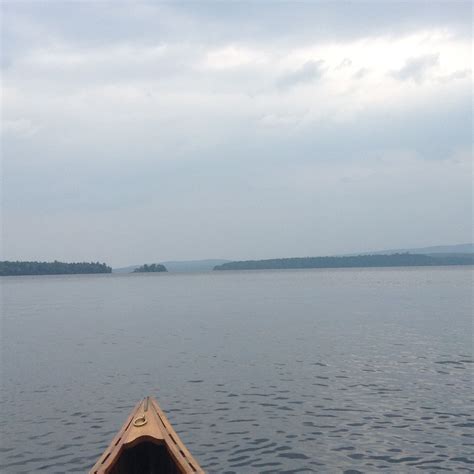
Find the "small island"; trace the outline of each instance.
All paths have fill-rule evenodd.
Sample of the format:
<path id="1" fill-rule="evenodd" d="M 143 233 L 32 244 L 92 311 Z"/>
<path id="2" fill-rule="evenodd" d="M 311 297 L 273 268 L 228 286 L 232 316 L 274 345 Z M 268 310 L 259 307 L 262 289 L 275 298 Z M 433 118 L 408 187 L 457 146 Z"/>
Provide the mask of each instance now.
<path id="1" fill-rule="evenodd" d="M 103 263 L 96 262 L 92 263 L 83 262 L 77 263 L 68 263 L 56 261 L 52 262 L 24 261 L 0 261 L 0 276 L 42 275 L 82 274 L 112 273 L 112 268 Z"/>
<path id="2" fill-rule="evenodd" d="M 137 268 L 132 272 L 135 273 L 142 273 L 161 272 L 167 272 L 167 270 L 165 266 L 161 264 L 145 264 Z"/>

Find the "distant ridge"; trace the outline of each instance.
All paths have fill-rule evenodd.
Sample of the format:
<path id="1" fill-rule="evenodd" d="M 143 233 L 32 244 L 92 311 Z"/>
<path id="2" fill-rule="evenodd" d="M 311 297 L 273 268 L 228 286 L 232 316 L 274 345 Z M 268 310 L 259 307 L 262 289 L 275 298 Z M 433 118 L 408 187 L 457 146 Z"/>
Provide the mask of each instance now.
<path id="1" fill-rule="evenodd" d="M 179 261 L 172 261 L 160 262 L 167 268 L 169 272 L 201 272 L 212 271 L 215 266 L 223 264 L 228 262 L 231 260 L 219 259 L 205 259 L 203 260 Z"/>
<path id="2" fill-rule="evenodd" d="M 427 255 L 434 254 L 463 254 L 474 253 L 474 243 L 466 243 L 464 244 L 431 246 L 427 247 L 415 248 L 394 249 L 377 251 L 362 252 L 347 254 L 343 256 L 368 255 L 387 255 L 400 253 L 421 254 Z"/>
<path id="3" fill-rule="evenodd" d="M 140 265 L 131 265 L 133 266 L 121 267 L 117 268 L 113 268 L 112 273 L 133 273 L 135 269 L 139 268 Z"/>

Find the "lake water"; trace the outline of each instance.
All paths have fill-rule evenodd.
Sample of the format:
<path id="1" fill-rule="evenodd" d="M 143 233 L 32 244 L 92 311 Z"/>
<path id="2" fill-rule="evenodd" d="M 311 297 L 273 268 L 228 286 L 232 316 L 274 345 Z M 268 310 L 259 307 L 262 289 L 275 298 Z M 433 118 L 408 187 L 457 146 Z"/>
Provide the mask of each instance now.
<path id="1" fill-rule="evenodd" d="M 208 473 L 285 472 L 365 472 L 472 471 L 474 467 L 472 268 L 441 268 L 312 270 L 178 274 L 106 275 L 2 278 L 2 389 L 0 469 L 2 473 L 58 473 L 87 471 L 95 462 L 138 400 L 147 395 L 155 396 L 186 445 Z"/>

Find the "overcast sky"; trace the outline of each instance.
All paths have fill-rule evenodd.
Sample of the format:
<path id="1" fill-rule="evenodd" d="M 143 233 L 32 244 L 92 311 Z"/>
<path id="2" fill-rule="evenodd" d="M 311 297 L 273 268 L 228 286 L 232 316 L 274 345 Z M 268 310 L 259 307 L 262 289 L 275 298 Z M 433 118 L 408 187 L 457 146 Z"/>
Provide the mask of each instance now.
<path id="1" fill-rule="evenodd" d="M 178 259 L 219 258 L 239 259 L 322 255 L 472 241 L 472 12 L 470 2 L 269 2 L 79 2 L 59 1 L 2 1 L 2 186 L 3 242 L 2 259 L 86 261 L 104 261 L 114 266 Z"/>

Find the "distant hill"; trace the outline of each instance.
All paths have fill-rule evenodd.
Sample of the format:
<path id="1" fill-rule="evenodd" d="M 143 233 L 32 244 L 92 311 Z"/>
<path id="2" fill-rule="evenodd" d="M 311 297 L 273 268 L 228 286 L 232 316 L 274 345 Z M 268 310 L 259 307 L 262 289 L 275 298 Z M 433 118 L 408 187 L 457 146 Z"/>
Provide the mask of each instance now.
<path id="1" fill-rule="evenodd" d="M 139 268 L 140 265 L 131 265 L 133 266 L 121 267 L 117 268 L 113 268 L 112 273 L 133 273 L 135 269 Z"/>
<path id="2" fill-rule="evenodd" d="M 228 262 L 231 260 L 217 259 L 206 259 L 204 260 L 180 261 L 172 261 L 160 262 L 167 268 L 169 272 L 203 272 L 212 271 L 216 265 L 220 265 Z"/>
<path id="3" fill-rule="evenodd" d="M 450 254 L 449 256 L 431 256 L 423 254 L 397 253 L 399 254 L 367 255 L 332 257 L 311 257 L 257 260 L 229 262 L 215 267 L 214 270 L 249 270 L 282 269 L 325 268 L 345 268 L 368 267 L 393 267 L 426 266 L 469 265 L 474 265 L 474 254 L 461 254 L 458 256 Z"/>
<path id="4" fill-rule="evenodd" d="M 356 253 L 348 254 L 348 256 L 355 255 L 380 255 L 384 254 L 387 255 L 399 253 L 422 254 L 428 255 L 435 254 L 467 254 L 474 253 L 474 243 L 465 243 L 467 244 L 445 245 L 433 246 L 429 247 L 396 249 Z"/>
<path id="5" fill-rule="evenodd" d="M 159 262 L 165 266 L 168 272 L 203 272 L 212 271 L 215 266 L 223 264 L 228 262 L 231 260 L 217 259 L 207 259 L 203 260 L 179 261 L 173 261 Z M 135 271 L 140 265 L 133 265 L 125 267 L 118 268 L 114 268 L 112 273 L 131 273 Z"/>

